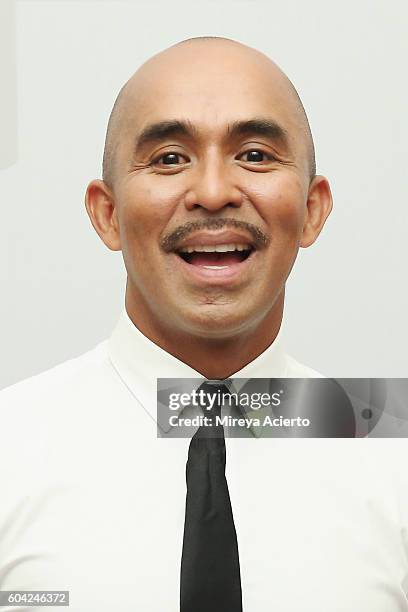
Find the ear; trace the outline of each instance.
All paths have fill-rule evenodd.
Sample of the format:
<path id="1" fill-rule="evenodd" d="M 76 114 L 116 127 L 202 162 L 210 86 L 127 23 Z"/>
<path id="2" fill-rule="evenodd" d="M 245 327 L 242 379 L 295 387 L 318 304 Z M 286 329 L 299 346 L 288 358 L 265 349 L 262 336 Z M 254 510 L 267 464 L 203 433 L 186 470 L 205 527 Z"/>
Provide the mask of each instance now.
<path id="1" fill-rule="evenodd" d="M 88 186 L 85 198 L 85 204 L 88 215 L 95 230 L 105 244 L 110 250 L 117 251 L 121 250 L 119 226 L 117 215 L 117 208 L 115 205 L 112 192 L 103 180 L 94 180 Z"/>
<path id="2" fill-rule="evenodd" d="M 307 247 L 314 243 L 323 228 L 324 224 L 332 209 L 333 204 L 330 187 L 327 179 L 323 176 L 315 176 L 310 185 L 307 202 L 307 210 L 300 245 L 302 247 Z"/>

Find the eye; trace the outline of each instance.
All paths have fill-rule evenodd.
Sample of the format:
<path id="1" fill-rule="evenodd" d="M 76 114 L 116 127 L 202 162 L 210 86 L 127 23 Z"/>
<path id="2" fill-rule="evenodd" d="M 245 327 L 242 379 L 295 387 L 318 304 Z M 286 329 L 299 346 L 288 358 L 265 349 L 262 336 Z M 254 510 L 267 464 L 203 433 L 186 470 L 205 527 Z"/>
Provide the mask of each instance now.
<path id="1" fill-rule="evenodd" d="M 252 163 L 259 163 L 272 160 L 272 156 L 268 154 L 261 150 L 255 149 L 251 149 L 241 154 L 239 157 L 242 161 Z"/>
<path id="2" fill-rule="evenodd" d="M 166 167 L 177 165 L 179 165 L 183 163 L 188 162 L 187 158 L 179 153 L 175 152 L 170 152 L 163 154 L 159 157 L 155 158 L 152 162 L 153 165 L 168 166 Z"/>

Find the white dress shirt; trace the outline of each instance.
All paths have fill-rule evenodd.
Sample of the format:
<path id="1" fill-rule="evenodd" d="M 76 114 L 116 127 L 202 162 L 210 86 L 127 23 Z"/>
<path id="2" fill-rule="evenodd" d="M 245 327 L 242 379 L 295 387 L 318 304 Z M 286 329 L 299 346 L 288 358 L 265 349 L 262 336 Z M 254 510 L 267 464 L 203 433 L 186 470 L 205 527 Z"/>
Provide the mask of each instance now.
<path id="1" fill-rule="evenodd" d="M 189 440 L 158 438 L 156 422 L 156 377 L 173 378 L 201 377 L 199 373 L 155 345 L 135 327 L 124 310 L 110 339 L 85 354 L 0 392 L 0 590 L 70 590 L 70 609 L 74 612 L 179 612 L 179 583 L 186 494 L 185 469 Z M 407 441 L 403 439 L 276 439 L 254 438 L 227 439 L 227 476 L 239 545 L 244 612 L 408 612 L 408 510 Z M 233 376 L 249 378 L 299 377 L 320 376 L 285 354 L 280 333 L 272 346 Z M 23 612 L 38 609 L 25 606 L 1 608 Z"/>

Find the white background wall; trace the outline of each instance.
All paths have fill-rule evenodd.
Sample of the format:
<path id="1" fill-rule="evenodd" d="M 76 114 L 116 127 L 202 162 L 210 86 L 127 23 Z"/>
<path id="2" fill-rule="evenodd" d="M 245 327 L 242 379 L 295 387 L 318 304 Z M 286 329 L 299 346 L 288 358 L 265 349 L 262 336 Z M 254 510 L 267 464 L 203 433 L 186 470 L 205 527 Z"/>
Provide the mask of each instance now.
<path id="1" fill-rule="evenodd" d="M 1 221 L 0 386 L 7 385 L 83 352 L 108 335 L 123 305 L 125 276 L 121 255 L 106 250 L 89 223 L 82 200 L 88 180 L 99 176 L 106 122 L 117 91 L 138 65 L 152 54 L 183 38 L 199 35 L 224 35 L 254 46 L 273 57 L 295 83 L 307 109 L 316 143 L 318 170 L 330 178 L 336 206 L 319 241 L 309 249 L 301 251 L 287 288 L 287 306 L 284 325 L 288 348 L 298 359 L 330 376 L 408 376 L 406 352 L 408 297 L 406 274 L 408 214 L 406 180 L 408 129 L 406 66 L 408 49 L 406 30 L 408 12 L 406 0 L 342 2 L 261 0 L 243 1 L 162 2 L 22 1 L 17 3 L 17 53 L 19 156 L 16 164 L 0 172 Z M 10 87 L 3 77 L 1 87 Z"/>

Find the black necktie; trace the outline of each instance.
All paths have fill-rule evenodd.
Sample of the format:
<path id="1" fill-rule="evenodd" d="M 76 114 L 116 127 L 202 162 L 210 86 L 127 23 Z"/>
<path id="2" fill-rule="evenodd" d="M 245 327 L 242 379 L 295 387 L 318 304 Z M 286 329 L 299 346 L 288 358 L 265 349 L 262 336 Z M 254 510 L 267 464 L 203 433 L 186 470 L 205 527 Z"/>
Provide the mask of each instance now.
<path id="1" fill-rule="evenodd" d="M 215 401 L 213 411 L 204 410 L 212 425 L 202 425 L 192 438 L 190 443 L 186 471 L 187 489 L 184 534 L 181 567 L 180 612 L 242 612 L 242 597 L 237 539 L 228 488 L 225 473 L 225 442 L 223 426 L 216 423 L 216 416 L 221 414 L 221 402 Z M 229 392 L 225 385 L 205 382 L 198 389 L 222 398 L 222 392 Z"/>

